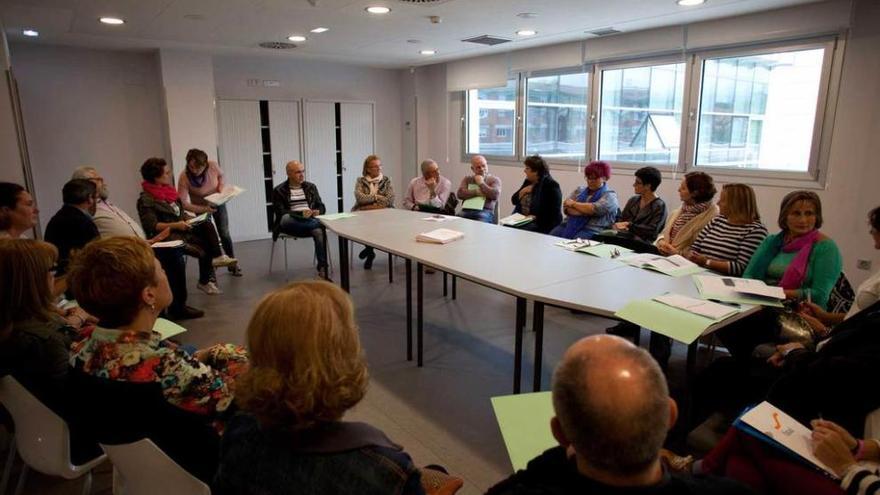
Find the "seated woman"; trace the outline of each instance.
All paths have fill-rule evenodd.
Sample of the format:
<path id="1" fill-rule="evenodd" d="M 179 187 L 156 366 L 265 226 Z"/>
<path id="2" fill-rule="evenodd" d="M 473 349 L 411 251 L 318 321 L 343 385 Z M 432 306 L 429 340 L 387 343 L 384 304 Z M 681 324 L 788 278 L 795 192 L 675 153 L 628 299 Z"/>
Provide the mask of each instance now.
<path id="1" fill-rule="evenodd" d="M 192 225 L 187 223 L 185 211 L 177 190 L 173 187 L 171 169 L 163 158 L 150 158 L 145 161 L 140 170 L 143 178 L 142 186 L 143 190 L 137 202 L 137 208 L 142 226 L 148 238 L 155 236 L 167 228 L 172 231 L 167 240 L 181 240 L 185 242 L 186 253 L 199 259 L 199 279 L 197 288 L 209 295 L 222 294 L 216 283 L 215 267 L 232 266 L 237 264 L 237 260 L 222 253 L 217 232 L 211 220 Z"/>
<path id="2" fill-rule="evenodd" d="M 761 223 L 754 191 L 750 186 L 743 184 L 726 184 L 721 190 L 718 203 L 719 213 L 698 235 L 691 247 L 685 251 L 685 256 L 696 264 L 726 275 L 741 276 L 755 251 L 768 234 L 766 227 Z"/>
<path id="3" fill-rule="evenodd" d="M 604 161 L 592 161 L 584 170 L 587 187 L 579 186 L 563 204 L 563 208 L 567 217 L 565 221 L 550 232 L 551 235 L 568 239 L 590 239 L 596 234 L 611 227 L 619 211 L 619 206 L 616 192 L 610 189 L 607 183 L 611 175 L 611 167 Z"/>
<path id="4" fill-rule="evenodd" d="M 635 180 L 633 184 L 635 195 L 629 199 L 613 225 L 615 236 L 603 236 L 603 242 L 617 243 L 615 239 L 627 247 L 632 247 L 622 242 L 628 240 L 635 241 L 631 244 L 640 243 L 653 243 L 665 224 L 667 215 L 665 202 L 655 194 L 662 181 L 662 175 L 657 168 L 648 166 L 638 169 L 635 173 Z"/>
<path id="5" fill-rule="evenodd" d="M 177 189 L 184 209 L 196 214 L 211 213 L 224 253 L 230 257 L 235 258 L 234 247 L 229 230 L 227 209 L 225 204 L 217 206 L 208 202 L 205 197 L 217 193 L 222 193 L 225 185 L 224 174 L 217 162 L 209 161 L 206 153 L 199 149 L 191 149 L 187 152 L 185 170 L 179 175 Z M 228 266 L 229 272 L 234 276 L 244 275 L 238 264 Z"/>
<path id="6" fill-rule="evenodd" d="M 809 301 L 824 309 L 832 289 L 841 273 L 842 259 L 835 241 L 818 231 L 823 224 L 821 202 L 817 194 L 811 191 L 793 191 L 783 198 L 778 219 L 781 232 L 768 236 L 757 249 L 743 274 L 744 278 L 763 280 L 767 284 L 783 287 L 787 299 Z M 728 326 L 718 332 L 719 337 L 733 356 L 746 360 L 759 343 L 775 342 L 780 328 L 777 320 L 778 312 L 766 309 L 755 315 Z"/>
<path id="7" fill-rule="evenodd" d="M 718 213 L 718 208 L 711 203 L 716 191 L 712 177 L 702 172 L 689 172 L 683 179 L 678 190 L 683 205 L 672 212 L 664 228 L 655 243 L 660 253 L 666 255 L 680 254 L 691 246 L 699 233 Z"/>
<path id="8" fill-rule="evenodd" d="M 521 186 L 512 196 L 511 200 L 514 206 L 514 212 L 532 218 L 531 222 L 517 227 L 521 229 L 548 234 L 561 223 L 562 219 L 560 208 L 562 200 L 562 194 L 559 184 L 551 177 L 548 165 L 542 157 L 535 155 L 524 159 L 524 171 L 526 178 Z"/>
<path id="9" fill-rule="evenodd" d="M 380 209 L 394 207 L 394 192 L 391 178 L 383 175 L 381 160 L 377 155 L 370 155 L 364 160 L 362 176 L 357 179 L 354 191 L 356 202 L 351 211 Z M 373 248 L 367 246 L 360 252 L 358 257 L 365 260 L 364 268 L 368 270 L 372 268 L 372 264 L 375 257 L 375 252 Z"/>
<path id="10" fill-rule="evenodd" d="M 163 340 L 153 329 L 157 317 L 171 302 L 172 296 L 165 273 L 146 241 L 131 237 L 112 237 L 91 242 L 74 259 L 69 273 L 70 285 L 80 305 L 99 318 L 100 323 L 84 340 L 74 343 L 70 351 L 74 383 L 79 402 L 81 424 L 101 443 L 127 443 L 148 437 L 185 469 L 206 482 L 211 480 L 216 467 L 217 432 L 223 428 L 220 417 L 232 404 L 234 379 L 248 366 L 245 349 L 231 345 L 218 345 L 189 354 L 174 344 Z"/>
<path id="11" fill-rule="evenodd" d="M 215 494 L 259 493 L 267 495 L 291 493 L 292 486 L 300 493 L 423 494 L 419 473 L 406 453 L 378 430 L 366 424 L 341 421 L 343 414 L 363 399 L 368 382 L 366 363 L 360 343 L 351 300 L 339 287 L 323 281 L 304 281 L 291 284 L 264 297 L 256 309 L 246 330 L 252 368 L 236 383 L 236 400 L 242 412 L 229 421 L 221 446 L 220 463 L 215 480 Z"/>
<path id="12" fill-rule="evenodd" d="M 0 182 L 0 238 L 19 238 L 24 233 L 34 228 L 39 211 L 31 194 L 18 184 L 6 182 Z"/>

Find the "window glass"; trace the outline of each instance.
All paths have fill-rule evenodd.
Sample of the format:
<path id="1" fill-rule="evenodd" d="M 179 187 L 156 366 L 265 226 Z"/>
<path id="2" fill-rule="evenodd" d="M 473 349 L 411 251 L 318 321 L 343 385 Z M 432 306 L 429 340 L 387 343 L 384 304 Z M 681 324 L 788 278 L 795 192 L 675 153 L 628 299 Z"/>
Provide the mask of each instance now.
<path id="1" fill-rule="evenodd" d="M 516 106 L 517 80 L 508 80 L 508 85 L 502 87 L 467 91 L 467 106 L 468 110 L 467 127 L 467 152 L 471 154 L 478 154 L 502 156 L 514 156 L 514 131 L 516 119 Z"/>
<path id="2" fill-rule="evenodd" d="M 585 73 L 535 77 L 528 78 L 527 84 L 526 135 L 526 155 L 540 154 L 546 158 L 585 159 L 588 128 L 588 96 L 589 74 Z"/>

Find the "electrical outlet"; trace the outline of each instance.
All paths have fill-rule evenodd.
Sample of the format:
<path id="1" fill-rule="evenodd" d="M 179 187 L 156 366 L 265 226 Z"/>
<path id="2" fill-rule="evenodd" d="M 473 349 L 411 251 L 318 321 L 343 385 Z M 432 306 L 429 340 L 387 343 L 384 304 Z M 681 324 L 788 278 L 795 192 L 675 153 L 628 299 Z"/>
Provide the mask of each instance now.
<path id="1" fill-rule="evenodd" d="M 870 270 L 872 265 L 872 264 L 871 260 L 863 259 L 858 259 L 857 262 L 857 268 L 861 270 Z"/>

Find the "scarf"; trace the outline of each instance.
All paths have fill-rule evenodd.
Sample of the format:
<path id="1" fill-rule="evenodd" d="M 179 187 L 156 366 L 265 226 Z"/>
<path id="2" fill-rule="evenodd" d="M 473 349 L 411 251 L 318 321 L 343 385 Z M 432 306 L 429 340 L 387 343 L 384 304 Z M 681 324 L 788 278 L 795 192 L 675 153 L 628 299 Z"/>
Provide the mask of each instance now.
<path id="1" fill-rule="evenodd" d="M 712 205 L 711 201 L 704 201 L 706 202 L 689 204 L 683 202 L 680 213 L 674 222 L 671 228 L 668 240 L 671 244 L 682 227 L 683 227 L 695 217 L 709 209 Z"/>
<path id="2" fill-rule="evenodd" d="M 815 229 L 804 235 L 794 239 L 782 245 L 781 250 L 786 253 L 797 252 L 793 260 L 787 267 L 779 284 L 781 288 L 792 290 L 800 288 L 806 277 L 807 267 L 810 255 L 813 247 L 818 240 L 820 233 Z"/>
<path id="3" fill-rule="evenodd" d="M 562 234 L 564 238 L 571 239 L 578 233 L 589 220 L 590 216 L 581 215 L 577 216 L 569 216 L 566 221 L 566 227 Z M 598 189 L 589 195 L 589 188 L 584 188 L 577 198 L 577 202 L 595 203 L 605 194 L 608 189 L 607 183 L 605 183 Z"/>
<path id="4" fill-rule="evenodd" d="M 186 175 L 190 184 L 195 188 L 201 188 L 204 184 L 207 178 L 207 173 L 209 166 L 206 166 L 200 175 L 196 175 L 191 173 L 188 166 L 186 169 Z"/>
<path id="5" fill-rule="evenodd" d="M 146 181 L 142 181 L 142 189 L 156 199 L 170 203 L 175 203 L 178 199 L 178 192 L 173 186 L 164 184 L 154 183 Z"/>
<path id="6" fill-rule="evenodd" d="M 384 179 L 384 175 L 380 172 L 378 176 L 374 178 L 370 178 L 369 176 L 364 176 L 364 180 L 366 181 L 369 188 L 369 194 L 372 196 L 377 196 L 380 182 Z"/>

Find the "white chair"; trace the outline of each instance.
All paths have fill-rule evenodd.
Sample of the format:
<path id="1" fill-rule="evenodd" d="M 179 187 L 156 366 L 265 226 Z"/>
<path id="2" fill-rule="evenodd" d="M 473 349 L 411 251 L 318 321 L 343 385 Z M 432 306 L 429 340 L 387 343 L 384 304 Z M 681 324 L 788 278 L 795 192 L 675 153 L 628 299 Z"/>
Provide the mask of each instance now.
<path id="1" fill-rule="evenodd" d="M 210 487 L 185 470 L 167 455 L 149 439 L 143 439 L 133 443 L 117 445 L 101 445 L 113 464 L 113 495 L 211 495 Z"/>
<path id="2" fill-rule="evenodd" d="M 0 402 L 6 407 L 13 419 L 15 428 L 14 447 L 24 462 L 14 493 L 20 495 L 24 488 L 28 471 L 32 469 L 47 475 L 56 476 L 71 480 L 85 476 L 81 494 L 87 494 L 91 492 L 92 479 L 91 470 L 106 459 L 106 455 L 101 455 L 82 465 L 76 466 L 72 464 L 70 454 L 70 435 L 67 423 L 36 398 L 13 377 L 7 376 L 0 380 Z"/>
<path id="3" fill-rule="evenodd" d="M 273 265 L 275 246 L 278 240 L 283 241 L 285 276 L 285 281 L 288 281 L 288 259 L 287 240 L 307 239 L 312 240 L 312 236 L 299 237 L 281 233 L 279 233 L 277 239 L 272 240 L 270 255 L 269 273 L 271 274 Z M 325 248 L 327 252 L 328 264 L 328 275 L 332 275 L 332 264 L 326 231 L 324 231 L 324 236 Z M 317 259 L 315 255 L 313 255 L 313 264 L 317 264 Z"/>

